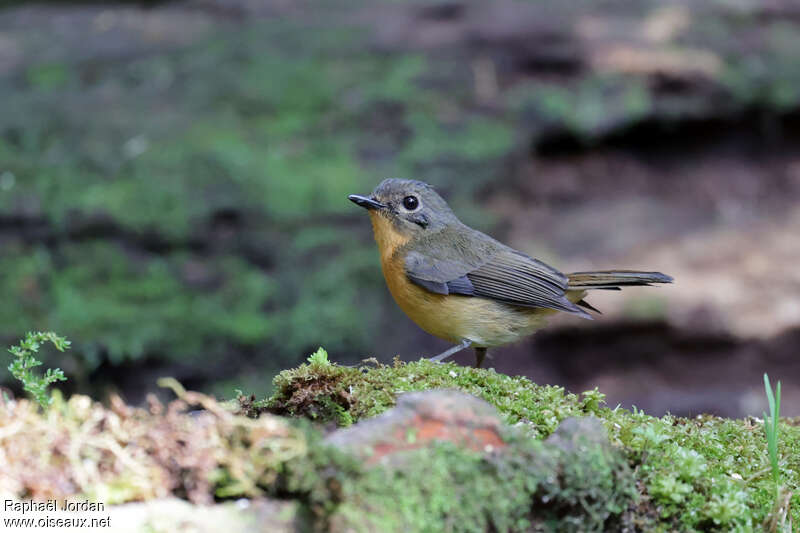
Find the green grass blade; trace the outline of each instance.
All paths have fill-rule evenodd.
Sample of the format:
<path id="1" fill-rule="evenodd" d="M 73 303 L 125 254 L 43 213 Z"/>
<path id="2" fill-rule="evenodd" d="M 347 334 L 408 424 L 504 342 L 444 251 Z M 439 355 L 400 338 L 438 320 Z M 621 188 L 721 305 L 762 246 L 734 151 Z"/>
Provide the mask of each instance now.
<path id="1" fill-rule="evenodd" d="M 779 489 L 780 481 L 780 472 L 778 454 L 778 439 L 780 408 L 781 386 L 780 380 L 777 384 L 774 395 L 766 372 L 764 378 L 765 389 L 769 406 L 769 416 L 764 411 L 764 427 L 768 450 L 768 454 L 772 472 L 772 476 L 775 484 L 776 494 Z"/>
<path id="2" fill-rule="evenodd" d="M 775 400 L 773 394 L 771 385 L 767 374 L 765 372 L 764 377 L 764 383 L 768 401 L 769 408 L 769 412 L 772 414 L 775 410 Z"/>
<path id="3" fill-rule="evenodd" d="M 781 398 L 781 382 L 778 380 L 775 394 L 776 400 L 775 410 L 773 414 L 773 421 L 774 431 L 777 436 L 778 428 Z"/>

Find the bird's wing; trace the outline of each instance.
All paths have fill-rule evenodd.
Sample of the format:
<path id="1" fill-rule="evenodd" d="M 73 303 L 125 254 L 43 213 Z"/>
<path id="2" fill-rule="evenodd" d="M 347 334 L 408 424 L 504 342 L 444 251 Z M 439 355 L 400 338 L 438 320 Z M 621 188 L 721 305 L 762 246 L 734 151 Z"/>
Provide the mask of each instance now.
<path id="1" fill-rule="evenodd" d="M 414 283 L 433 293 L 483 297 L 518 306 L 550 308 L 589 317 L 587 313 L 565 298 L 569 280 L 565 275 L 544 263 L 506 246 L 476 231 L 465 228 L 456 235 L 444 234 L 428 238 L 423 246 L 418 246 L 406 254 L 405 269 L 408 278 Z"/>

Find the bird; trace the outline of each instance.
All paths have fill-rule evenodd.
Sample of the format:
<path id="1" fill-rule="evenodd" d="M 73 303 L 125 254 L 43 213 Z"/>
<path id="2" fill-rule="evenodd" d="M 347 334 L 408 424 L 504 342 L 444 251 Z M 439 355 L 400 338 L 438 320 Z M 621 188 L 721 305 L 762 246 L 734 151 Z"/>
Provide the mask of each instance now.
<path id="1" fill-rule="evenodd" d="M 475 353 L 475 368 L 481 368 L 488 349 L 517 342 L 545 326 L 548 318 L 561 311 L 585 319 L 593 319 L 588 311 L 599 312 L 584 299 L 588 290 L 619 290 L 623 287 L 671 283 L 673 278 L 660 272 L 617 270 L 564 273 L 461 222 L 443 198 L 426 182 L 389 177 L 382 181 L 369 196 L 353 194 L 348 199 L 368 211 L 386 285 L 398 305 L 421 329 L 455 345 L 429 360 L 439 362 L 464 349 L 472 347 Z"/>

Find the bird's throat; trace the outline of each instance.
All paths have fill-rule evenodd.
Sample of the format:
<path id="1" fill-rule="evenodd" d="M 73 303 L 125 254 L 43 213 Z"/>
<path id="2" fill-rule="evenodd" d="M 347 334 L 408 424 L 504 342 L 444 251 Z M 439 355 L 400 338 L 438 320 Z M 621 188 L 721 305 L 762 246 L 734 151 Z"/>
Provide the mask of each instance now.
<path id="1" fill-rule="evenodd" d="M 369 214 L 373 228 L 374 236 L 379 249 L 382 261 L 386 261 L 393 257 L 398 248 L 406 244 L 410 240 L 410 236 L 405 235 L 398 231 L 394 223 L 388 218 L 374 211 L 370 211 Z"/>

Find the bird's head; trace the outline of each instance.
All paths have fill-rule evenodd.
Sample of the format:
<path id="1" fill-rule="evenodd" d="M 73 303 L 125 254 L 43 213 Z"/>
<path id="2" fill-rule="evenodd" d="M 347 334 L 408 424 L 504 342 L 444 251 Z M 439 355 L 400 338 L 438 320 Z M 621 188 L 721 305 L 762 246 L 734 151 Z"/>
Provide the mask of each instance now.
<path id="1" fill-rule="evenodd" d="M 387 226 L 382 219 L 390 223 L 390 229 L 406 239 L 412 239 L 434 231 L 440 230 L 459 221 L 445 201 L 431 186 L 421 181 L 390 178 L 382 181 L 369 196 L 351 195 L 347 198 L 369 211 L 378 238 L 379 228 Z"/>

